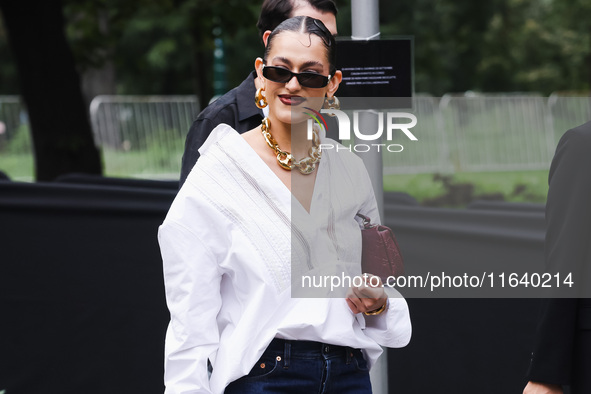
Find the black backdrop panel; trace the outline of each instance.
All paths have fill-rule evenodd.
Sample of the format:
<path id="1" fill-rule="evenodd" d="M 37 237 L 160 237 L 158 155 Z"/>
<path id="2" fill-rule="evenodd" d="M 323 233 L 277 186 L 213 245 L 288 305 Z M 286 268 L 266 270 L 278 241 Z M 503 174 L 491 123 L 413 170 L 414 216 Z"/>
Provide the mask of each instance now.
<path id="1" fill-rule="evenodd" d="M 425 393 L 482 394 L 521 393 L 526 384 L 525 376 L 529 363 L 533 337 L 539 309 L 539 300 L 526 298 L 407 298 L 413 326 L 413 335 L 410 343 L 405 349 L 388 349 L 389 393 Z M 393 228 L 404 256 L 407 275 L 434 272 L 459 273 L 477 269 L 499 269 L 507 272 L 526 271 L 534 272 L 543 268 L 543 245 L 545 228 L 543 206 L 495 203 L 467 210 L 428 208 L 409 205 L 392 204 L 385 200 L 386 224 Z"/>
<path id="2" fill-rule="evenodd" d="M 88 393 L 162 393 L 164 335 L 169 318 L 165 303 L 161 261 L 156 234 L 176 191 L 172 189 L 139 185 L 29 184 L 0 182 L 0 390 L 7 389 L 7 394 Z M 389 379 L 392 393 L 500 393 L 521 392 L 529 358 L 530 342 L 537 312 L 537 299 L 417 299 L 409 298 L 414 337 L 407 348 L 389 350 Z M 506 267 L 536 267 L 542 263 L 543 233 L 543 210 L 523 212 L 516 207 L 461 210 L 448 210 L 418 207 L 412 199 L 386 194 L 386 224 L 395 229 L 409 272 L 445 267 L 461 270 L 478 262 Z"/>
<path id="3" fill-rule="evenodd" d="M 163 349 L 165 332 L 169 318 L 165 303 L 161 260 L 156 237 L 158 226 L 162 221 L 175 193 L 117 188 L 2 183 L 0 187 L 0 236 L 2 243 L 0 270 L 0 315 L 2 319 L 0 339 L 0 389 L 6 389 L 8 394 L 27 393 L 162 393 Z"/>
<path id="4" fill-rule="evenodd" d="M 525 375 L 529 362 L 539 303 L 538 299 L 408 299 L 413 327 L 413 335 L 410 343 L 405 349 L 388 349 L 389 390 L 390 394 L 413 393 L 485 394 L 521 393 L 526 384 Z"/>

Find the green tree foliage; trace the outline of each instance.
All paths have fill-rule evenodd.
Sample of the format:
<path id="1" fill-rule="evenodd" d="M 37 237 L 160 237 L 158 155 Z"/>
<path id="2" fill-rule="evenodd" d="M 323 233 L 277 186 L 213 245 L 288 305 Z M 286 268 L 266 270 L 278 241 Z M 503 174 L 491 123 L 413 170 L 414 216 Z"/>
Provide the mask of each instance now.
<path id="1" fill-rule="evenodd" d="M 477 70 L 479 77 L 479 87 L 485 91 L 504 90 L 539 91 L 545 93 L 560 90 L 589 90 L 589 64 L 591 23 L 586 18 L 576 17 L 590 11 L 588 1 L 571 0 L 551 1 L 527 0 L 508 0 L 503 2 L 503 6 L 496 9 L 491 18 L 483 42 L 482 59 Z"/>
<path id="2" fill-rule="evenodd" d="M 71 172 L 83 172 L 91 174 L 101 174 L 101 166 L 99 154 L 94 144 L 72 52 L 64 34 L 65 21 L 63 15 L 62 5 L 59 0 L 47 0 L 31 8 L 29 3 L 0 0 L 0 8 L 12 52 L 17 65 L 23 101 L 27 107 L 35 151 L 35 179 L 45 181 L 54 179 L 59 175 Z"/>
<path id="3" fill-rule="evenodd" d="M 184 94 L 197 93 L 202 101 L 207 102 L 212 94 L 212 55 L 216 31 L 221 31 L 222 36 L 229 44 L 238 38 L 246 37 L 254 46 L 258 45 L 255 26 L 258 14 L 259 0 L 136 0 L 132 1 L 110 0 L 66 0 L 65 7 L 70 23 L 68 31 L 75 54 L 82 69 L 99 66 L 109 59 L 113 60 L 117 69 L 118 94 Z M 244 78 L 244 72 L 238 78 L 230 67 L 230 79 L 237 82 Z"/>
<path id="4" fill-rule="evenodd" d="M 8 45 L 8 40 L 7 33 L 0 14 L 0 94 L 18 94 L 19 90 L 17 79 L 18 79 L 16 65 L 11 51 Z"/>
<path id="5" fill-rule="evenodd" d="M 476 2 L 469 0 L 401 0 L 394 2 L 380 1 L 382 34 L 411 35 L 415 36 L 415 91 L 428 92 L 437 95 L 453 91 L 478 90 L 490 92 L 535 91 L 547 94 L 556 90 L 588 90 L 591 68 L 591 23 L 587 17 L 591 7 L 591 2 L 587 0 L 493 0 L 486 2 Z"/>
<path id="6" fill-rule="evenodd" d="M 591 24 L 590 20 L 591 0 L 491 0 L 484 2 L 469 0 L 380 0 L 380 22 L 382 35 L 409 35 L 415 38 L 415 88 L 417 92 L 427 92 L 438 95 L 448 92 L 471 90 L 488 91 L 535 91 L 547 94 L 556 90 L 585 90 L 590 88 L 591 74 Z M 228 88 L 236 86 L 252 68 L 254 59 L 262 54 L 262 46 L 255 26 L 262 0 L 63 0 L 68 35 L 80 71 L 100 67 L 109 59 L 116 68 L 117 94 L 198 94 L 202 102 L 207 102 L 213 93 L 213 61 L 214 37 L 221 37 L 224 41 Z M 14 64 L 4 54 L 6 50 L 3 31 L 0 27 L 0 94 L 15 93 Z M 337 0 L 339 33 L 346 36 L 351 34 L 350 0 Z"/>

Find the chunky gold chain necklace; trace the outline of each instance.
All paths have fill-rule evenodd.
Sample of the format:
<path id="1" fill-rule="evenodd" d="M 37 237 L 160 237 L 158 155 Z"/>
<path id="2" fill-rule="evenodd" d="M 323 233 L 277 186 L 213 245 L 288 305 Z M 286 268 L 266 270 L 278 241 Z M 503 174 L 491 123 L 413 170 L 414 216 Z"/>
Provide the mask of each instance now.
<path id="1" fill-rule="evenodd" d="M 280 149 L 279 145 L 270 133 L 270 120 L 266 117 L 262 120 L 261 131 L 268 145 L 276 153 L 279 166 L 284 169 L 290 171 L 295 167 L 303 174 L 306 175 L 310 174 L 316 169 L 317 165 L 321 158 L 320 139 L 316 127 L 313 127 L 313 143 L 308 152 L 309 156 L 297 161 L 296 161 L 291 153 Z"/>

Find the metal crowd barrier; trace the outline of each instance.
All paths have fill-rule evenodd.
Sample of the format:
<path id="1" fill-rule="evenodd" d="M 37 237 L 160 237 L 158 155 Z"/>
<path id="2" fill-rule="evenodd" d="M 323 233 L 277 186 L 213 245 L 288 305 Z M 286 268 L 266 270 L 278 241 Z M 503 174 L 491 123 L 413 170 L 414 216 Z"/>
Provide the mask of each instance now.
<path id="1" fill-rule="evenodd" d="M 106 96 L 95 96 L 90 105 L 90 115 L 96 143 L 102 149 L 105 174 L 116 176 L 133 176 L 147 178 L 178 178 L 186 134 L 199 111 L 199 106 L 195 96 Z"/>
<path id="2" fill-rule="evenodd" d="M 533 93 L 499 94 L 477 94 L 468 92 L 463 94 L 447 94 L 440 98 L 418 93 L 414 98 L 412 111 L 419 123 L 411 130 L 419 141 L 411 141 L 398 132 L 391 143 L 404 145 L 403 152 L 383 152 L 384 174 L 415 173 L 527 170 L 544 170 L 548 168 L 559 138 L 566 130 L 591 120 L 591 98 L 580 94 L 554 93 L 548 97 Z M 177 179 L 179 172 L 186 134 L 199 111 L 199 104 L 194 96 L 97 96 L 90 104 L 90 114 L 96 144 L 102 150 L 105 176 Z M 14 154 L 18 148 L 20 157 L 32 156 L 27 116 L 17 96 L 0 96 L 0 171 L 7 153 Z"/>
<path id="3" fill-rule="evenodd" d="M 0 153 L 10 148 L 12 153 L 31 153 L 29 133 L 28 135 L 28 121 L 26 112 L 18 96 L 0 96 Z M 14 142 L 17 138 L 21 140 L 17 147 Z M 8 147 L 11 142 L 13 146 Z"/>

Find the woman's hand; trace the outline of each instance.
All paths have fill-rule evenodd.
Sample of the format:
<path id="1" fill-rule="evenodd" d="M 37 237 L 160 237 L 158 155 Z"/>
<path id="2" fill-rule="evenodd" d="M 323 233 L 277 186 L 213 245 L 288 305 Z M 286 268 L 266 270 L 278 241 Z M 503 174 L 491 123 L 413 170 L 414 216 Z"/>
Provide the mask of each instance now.
<path id="1" fill-rule="evenodd" d="M 387 296 L 384 290 L 382 282 L 379 277 L 369 274 L 363 274 L 364 282 L 361 287 L 351 287 L 347 293 L 347 303 L 354 314 L 374 311 L 383 307 L 387 302 Z"/>
<path id="2" fill-rule="evenodd" d="M 522 394 L 563 394 L 563 391 L 561 387 L 557 385 L 551 384 L 539 383 L 530 381 L 526 386 Z"/>

